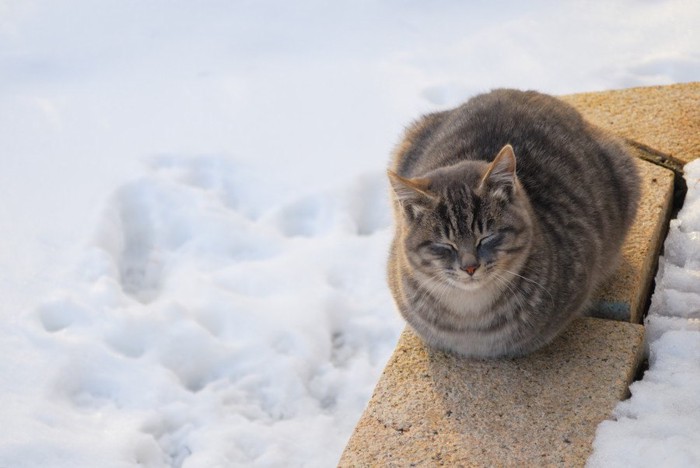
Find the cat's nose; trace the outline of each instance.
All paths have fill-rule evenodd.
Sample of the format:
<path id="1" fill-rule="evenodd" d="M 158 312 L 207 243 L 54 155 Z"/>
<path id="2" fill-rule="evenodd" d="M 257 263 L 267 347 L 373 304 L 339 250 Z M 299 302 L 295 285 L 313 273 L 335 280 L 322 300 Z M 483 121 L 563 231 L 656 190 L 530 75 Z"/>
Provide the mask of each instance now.
<path id="1" fill-rule="evenodd" d="M 460 256 L 460 268 L 464 271 L 471 276 L 473 276 L 480 265 L 478 260 L 474 254 L 470 252 L 463 252 Z"/>

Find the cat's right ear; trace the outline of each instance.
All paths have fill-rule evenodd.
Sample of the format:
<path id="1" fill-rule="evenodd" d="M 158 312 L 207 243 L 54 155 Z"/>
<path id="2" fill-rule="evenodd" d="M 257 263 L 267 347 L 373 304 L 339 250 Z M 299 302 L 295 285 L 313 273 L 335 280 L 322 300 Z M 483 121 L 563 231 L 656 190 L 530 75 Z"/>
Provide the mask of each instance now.
<path id="1" fill-rule="evenodd" d="M 500 151 L 488 168 L 486 173 L 483 177 L 479 186 L 480 190 L 487 186 L 491 187 L 491 191 L 492 195 L 508 200 L 516 189 L 516 159 L 513 148 L 510 144 L 506 144 Z"/>
<path id="2" fill-rule="evenodd" d="M 436 203 L 436 196 L 429 190 L 430 180 L 423 178 L 405 178 L 388 169 L 387 173 L 392 187 L 398 201 L 403 206 L 407 213 L 415 216 Z"/>

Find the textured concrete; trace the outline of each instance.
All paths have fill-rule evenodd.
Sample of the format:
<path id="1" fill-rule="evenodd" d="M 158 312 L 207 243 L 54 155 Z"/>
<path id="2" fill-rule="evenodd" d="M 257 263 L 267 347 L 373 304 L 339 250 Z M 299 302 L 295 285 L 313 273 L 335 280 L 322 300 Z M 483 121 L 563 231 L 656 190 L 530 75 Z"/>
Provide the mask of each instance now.
<path id="1" fill-rule="evenodd" d="M 642 355 L 643 329 L 641 325 L 590 318 L 578 320 L 550 346 L 525 358 L 493 361 L 468 360 L 428 349 L 410 329 L 405 330 L 340 461 L 341 466 L 582 466 L 589 454 L 597 425 L 609 416 L 616 403 L 625 397 Z"/>
<path id="2" fill-rule="evenodd" d="M 639 323 L 641 321 L 658 261 L 658 256 L 664 240 L 669 220 L 673 194 L 673 172 L 640 159 L 638 165 L 643 182 L 641 200 L 635 221 L 622 248 L 622 256 L 617 270 L 599 293 L 599 299 L 590 312 L 592 316 Z M 644 150 L 632 149 L 636 154 Z"/>
<path id="3" fill-rule="evenodd" d="M 658 86 L 562 96 L 561 98 L 573 105 L 591 122 L 627 138 L 634 140 L 686 163 L 700 156 L 700 82 L 664 86 Z"/>

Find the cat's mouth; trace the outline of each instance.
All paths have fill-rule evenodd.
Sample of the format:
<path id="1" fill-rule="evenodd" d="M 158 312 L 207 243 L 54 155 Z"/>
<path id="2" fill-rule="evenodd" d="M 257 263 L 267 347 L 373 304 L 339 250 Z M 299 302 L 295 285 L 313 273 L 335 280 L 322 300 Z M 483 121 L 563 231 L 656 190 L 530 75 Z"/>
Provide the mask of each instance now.
<path id="1" fill-rule="evenodd" d="M 477 277 L 473 276 L 459 275 L 449 275 L 447 278 L 449 284 L 454 287 L 461 290 L 468 291 L 474 291 L 482 288 L 484 284 L 484 278 L 481 274 Z"/>

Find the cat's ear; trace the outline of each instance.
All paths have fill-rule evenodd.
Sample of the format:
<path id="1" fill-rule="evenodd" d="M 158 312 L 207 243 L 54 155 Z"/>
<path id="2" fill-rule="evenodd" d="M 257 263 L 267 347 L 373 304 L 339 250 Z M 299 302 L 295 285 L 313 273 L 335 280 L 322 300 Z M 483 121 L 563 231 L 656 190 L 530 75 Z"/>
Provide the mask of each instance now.
<path id="1" fill-rule="evenodd" d="M 416 215 L 434 204 L 436 197 L 429 189 L 431 180 L 424 178 L 405 178 L 388 169 L 387 173 L 392 187 L 397 199 L 404 208 L 412 215 Z"/>
<path id="2" fill-rule="evenodd" d="M 489 167 L 480 184 L 481 187 L 488 185 L 495 187 L 501 187 L 505 189 L 505 193 L 514 193 L 516 186 L 515 182 L 516 178 L 516 158 L 512 146 L 508 144 L 501 149 L 496 157 Z"/>

